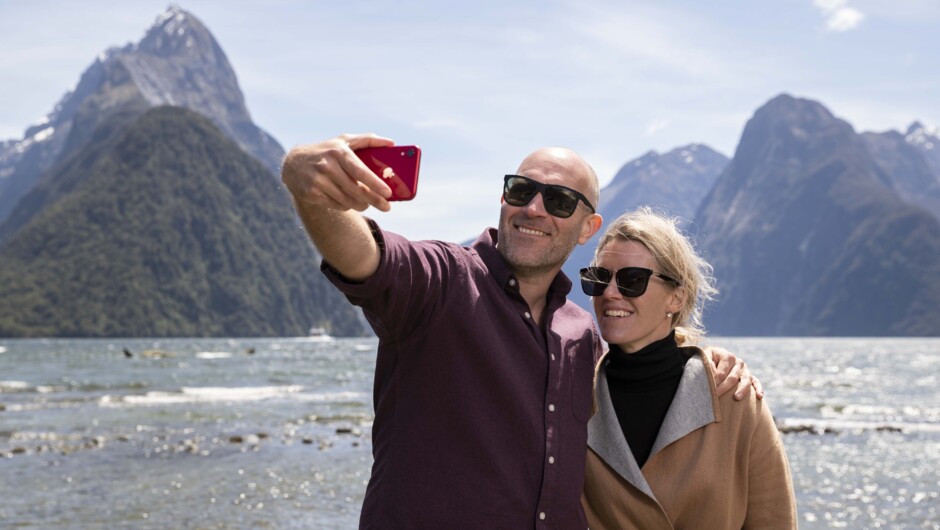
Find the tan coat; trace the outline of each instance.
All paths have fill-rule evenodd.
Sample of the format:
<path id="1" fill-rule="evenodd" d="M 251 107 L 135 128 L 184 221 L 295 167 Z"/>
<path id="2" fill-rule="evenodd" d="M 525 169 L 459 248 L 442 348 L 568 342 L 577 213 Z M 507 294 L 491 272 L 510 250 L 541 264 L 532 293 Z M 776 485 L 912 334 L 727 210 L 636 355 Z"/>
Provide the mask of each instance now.
<path id="1" fill-rule="evenodd" d="M 766 403 L 753 396 L 741 401 L 734 401 L 730 392 L 720 397 L 716 396 L 712 365 L 697 348 L 696 353 L 687 363 L 678 388 L 646 464 L 639 470 L 620 427 L 610 399 L 604 368 L 606 361 L 601 361 L 596 384 L 597 413 L 590 421 L 585 486 L 581 500 L 591 529 L 736 529 L 740 528 L 787 529 L 797 528 L 795 500 L 787 458 L 777 429 Z"/>

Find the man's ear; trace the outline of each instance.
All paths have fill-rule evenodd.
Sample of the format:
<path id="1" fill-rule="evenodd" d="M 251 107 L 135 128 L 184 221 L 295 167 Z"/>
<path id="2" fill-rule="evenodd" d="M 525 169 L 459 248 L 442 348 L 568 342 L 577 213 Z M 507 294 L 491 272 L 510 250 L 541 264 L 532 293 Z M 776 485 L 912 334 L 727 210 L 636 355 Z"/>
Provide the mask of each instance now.
<path id="1" fill-rule="evenodd" d="M 599 214 L 594 213 L 586 217 L 583 221 L 579 238 L 579 244 L 583 245 L 599 230 L 602 225 L 603 219 Z"/>

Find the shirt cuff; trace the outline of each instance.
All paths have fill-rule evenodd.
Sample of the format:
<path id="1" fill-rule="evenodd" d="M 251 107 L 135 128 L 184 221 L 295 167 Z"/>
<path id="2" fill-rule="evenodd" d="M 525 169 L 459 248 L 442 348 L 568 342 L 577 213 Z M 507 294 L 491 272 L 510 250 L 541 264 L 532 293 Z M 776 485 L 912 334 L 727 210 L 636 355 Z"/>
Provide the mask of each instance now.
<path id="1" fill-rule="evenodd" d="M 365 218 L 370 228 L 371 233 L 379 249 L 380 255 L 378 267 L 372 276 L 361 281 L 355 281 L 347 279 L 328 263 L 325 259 L 321 261 L 320 270 L 335 287 L 348 296 L 355 297 L 366 297 L 382 289 L 386 284 L 389 273 L 385 238 L 385 234 L 375 221 L 369 218 Z"/>

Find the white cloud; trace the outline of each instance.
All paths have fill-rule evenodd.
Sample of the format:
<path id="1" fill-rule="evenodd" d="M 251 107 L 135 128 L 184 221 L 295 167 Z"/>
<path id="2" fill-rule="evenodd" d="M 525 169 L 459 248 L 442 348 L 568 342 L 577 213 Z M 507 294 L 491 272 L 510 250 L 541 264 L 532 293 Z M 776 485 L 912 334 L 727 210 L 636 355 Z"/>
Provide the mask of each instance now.
<path id="1" fill-rule="evenodd" d="M 651 121 L 647 124 L 646 129 L 646 135 L 651 136 L 664 129 L 668 127 L 669 123 L 668 121 L 660 119 Z"/>
<path id="2" fill-rule="evenodd" d="M 854 8 L 847 5 L 847 0 L 814 0 L 814 4 L 822 13 L 826 19 L 826 26 L 827 30 L 835 32 L 844 32 L 856 28 L 862 21 L 865 17 L 864 13 Z"/>

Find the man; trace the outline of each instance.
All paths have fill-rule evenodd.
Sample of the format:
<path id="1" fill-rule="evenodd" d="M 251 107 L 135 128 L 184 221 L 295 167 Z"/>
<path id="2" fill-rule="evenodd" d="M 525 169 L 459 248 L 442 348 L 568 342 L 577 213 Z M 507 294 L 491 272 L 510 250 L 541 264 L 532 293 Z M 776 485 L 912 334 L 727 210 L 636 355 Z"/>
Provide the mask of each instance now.
<path id="1" fill-rule="evenodd" d="M 470 248 L 437 241 L 413 242 L 379 228 L 359 213 L 370 206 L 388 212 L 389 188 L 360 162 L 353 150 L 392 145 L 391 140 L 373 135 L 345 135 L 321 143 L 295 148 L 286 157 L 281 175 L 305 227 L 323 257 L 322 270 L 353 304 L 360 306 L 380 340 L 374 382 L 373 467 L 361 514 L 360 528 L 445 528 L 454 529 L 587 528 L 579 502 L 586 454 L 586 423 L 591 414 L 594 361 L 601 355 L 601 343 L 590 314 L 565 299 L 572 283 L 559 271 L 576 244 L 585 244 L 603 223 L 595 211 L 599 187 L 593 170 L 579 155 L 565 148 L 541 148 L 525 158 L 514 176 L 506 176 L 498 230 L 487 229 Z M 734 364 L 732 359 L 719 368 L 725 376 Z M 735 374 L 722 387 L 732 388 L 738 380 Z"/>

